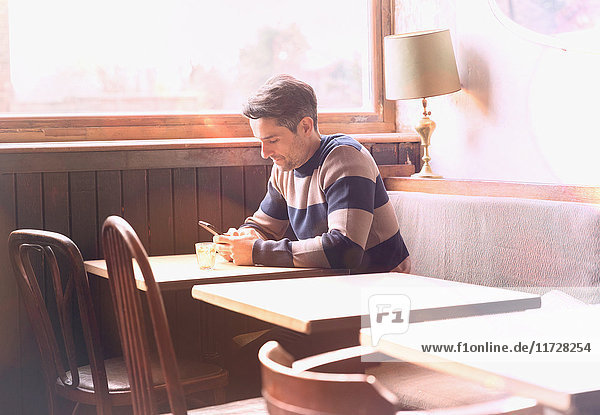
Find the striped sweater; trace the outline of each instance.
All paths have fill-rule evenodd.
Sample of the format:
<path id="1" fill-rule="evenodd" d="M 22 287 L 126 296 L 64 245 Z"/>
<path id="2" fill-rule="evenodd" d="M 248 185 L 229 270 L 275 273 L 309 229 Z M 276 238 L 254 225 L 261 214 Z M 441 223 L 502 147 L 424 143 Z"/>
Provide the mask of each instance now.
<path id="1" fill-rule="evenodd" d="M 349 136 L 337 134 L 322 137 L 320 147 L 305 164 L 291 171 L 284 171 L 274 164 L 268 186 L 268 191 L 257 212 L 246 220 L 243 226 L 255 228 L 266 240 L 257 240 L 252 247 L 253 263 L 270 266 L 338 268 L 365 272 L 388 271 L 394 268 L 408 256 L 408 252 L 400 234 L 397 220 L 375 162 L 367 149 Z M 297 240 L 283 238 L 290 226 Z"/>

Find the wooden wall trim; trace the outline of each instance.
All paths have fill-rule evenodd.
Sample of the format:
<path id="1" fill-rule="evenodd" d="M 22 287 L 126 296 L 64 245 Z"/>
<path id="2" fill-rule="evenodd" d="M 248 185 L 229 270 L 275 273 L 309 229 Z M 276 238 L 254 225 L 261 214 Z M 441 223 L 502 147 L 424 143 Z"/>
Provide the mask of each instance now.
<path id="1" fill-rule="evenodd" d="M 261 157 L 259 143 L 254 140 L 251 144 L 239 145 L 232 143 L 225 145 L 221 143 L 196 143 L 188 145 L 184 143 L 169 143 L 146 145 L 138 144 L 120 147 L 102 146 L 98 148 L 85 146 L 77 147 L 56 147 L 8 150 L 0 151 L 0 173 L 53 172 L 67 172 L 171 168 L 263 166 L 272 164 L 270 160 L 265 160 Z M 365 147 L 370 150 L 378 164 L 413 164 L 418 162 L 420 144 L 412 139 L 410 135 L 382 136 L 374 134 L 367 137 L 360 137 Z"/>
<path id="2" fill-rule="evenodd" d="M 600 187 L 570 185 L 491 181 L 436 179 L 427 179 L 392 177 L 388 177 L 383 179 L 387 190 L 418 192 L 441 194 L 476 196 L 509 197 L 572 202 L 596 204 L 600 204 Z"/>
<path id="3" fill-rule="evenodd" d="M 255 147 L 233 148 L 202 148 L 183 150 L 145 150 L 111 151 L 96 152 L 92 151 L 37 153 L 20 153 L 12 154 L 8 153 L 0 154 L 0 173 L 47 172 L 125 170 L 155 168 L 215 167 L 220 166 L 266 165 L 272 162 L 262 159 L 259 148 Z"/>
<path id="4" fill-rule="evenodd" d="M 241 147 L 259 147 L 260 143 L 256 138 L 250 137 L 230 138 L 171 139 L 141 139 L 102 141 L 42 142 L 4 143 L 0 143 L 0 154 L 61 152 L 102 151 L 149 150 L 222 148 Z M 349 134 L 362 143 L 387 143 L 420 142 L 420 138 L 416 134 L 408 133 L 373 133 L 369 134 Z"/>

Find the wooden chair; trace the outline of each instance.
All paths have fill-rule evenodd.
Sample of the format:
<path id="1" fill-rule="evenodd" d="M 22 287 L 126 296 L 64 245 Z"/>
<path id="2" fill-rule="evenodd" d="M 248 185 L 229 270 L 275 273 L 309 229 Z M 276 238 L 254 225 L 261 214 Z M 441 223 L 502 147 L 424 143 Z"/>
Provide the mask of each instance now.
<path id="1" fill-rule="evenodd" d="M 337 415 L 360 415 L 369 414 L 390 415 L 394 414 L 403 415 L 492 415 L 497 414 L 526 415 L 541 414 L 542 409 L 534 400 L 515 397 L 506 397 L 489 402 L 456 407 L 425 410 L 412 410 L 404 411 L 396 395 L 386 388 L 373 376 L 360 373 L 336 373 L 347 364 L 356 369 L 360 363 L 360 357 L 363 351 L 360 347 L 340 350 L 304 359 L 293 365 L 293 358 L 275 342 L 267 342 L 258 352 L 262 370 L 262 393 L 267 403 L 269 415 L 314 415 L 318 414 Z"/>
<path id="2" fill-rule="evenodd" d="M 401 415 L 540 415 L 542 408 L 536 405 L 534 400 L 515 397 L 507 397 L 484 403 L 447 408 L 423 410 L 403 410 L 396 396 L 377 381 L 374 376 L 347 372 L 361 372 L 365 367 L 360 358 L 364 352 L 360 347 L 338 350 L 311 357 L 294 362 L 292 357 L 275 342 L 271 341 L 265 344 L 259 352 L 263 377 L 263 398 L 255 398 L 189 411 L 190 415 L 352 415 L 388 414 Z"/>
<path id="3" fill-rule="evenodd" d="M 24 229 L 12 232 L 9 237 L 9 253 L 17 282 L 40 351 L 43 374 L 46 380 L 49 414 L 63 414 L 70 400 L 73 414 L 77 413 L 83 404 L 95 406 L 98 414 L 104 415 L 112 413 L 112 407 L 130 405 L 131 397 L 124 361 L 120 358 L 104 360 L 88 281 L 80 251 L 70 239 L 61 234 L 39 230 Z M 47 270 L 47 280 L 51 283 L 56 305 L 57 322 L 53 326 L 51 316 L 37 279 L 44 273 L 44 263 Z M 72 320 L 77 302 L 87 356 L 81 356 L 82 351 L 76 350 Z M 78 361 L 89 360 L 88 365 L 78 367 Z"/>
<path id="4" fill-rule="evenodd" d="M 215 365 L 196 362 L 180 362 L 179 368 L 175 355 L 162 297 L 150 266 L 146 252 L 133 228 L 122 217 L 110 216 L 104 223 L 102 231 L 102 242 L 106 260 L 113 303 L 117 317 L 123 352 L 131 384 L 133 410 L 134 414 L 147 415 L 157 414 L 157 404 L 160 394 L 166 391 L 171 410 L 176 415 L 186 414 L 186 401 L 185 396 L 202 391 L 212 391 L 215 403 L 224 402 L 224 391 L 228 377 L 227 371 Z M 147 289 L 147 299 L 154 337 L 158 354 L 164 385 L 157 387 L 152 375 L 151 360 L 151 350 L 139 291 L 135 283 L 132 259 L 136 261 L 144 278 Z"/>

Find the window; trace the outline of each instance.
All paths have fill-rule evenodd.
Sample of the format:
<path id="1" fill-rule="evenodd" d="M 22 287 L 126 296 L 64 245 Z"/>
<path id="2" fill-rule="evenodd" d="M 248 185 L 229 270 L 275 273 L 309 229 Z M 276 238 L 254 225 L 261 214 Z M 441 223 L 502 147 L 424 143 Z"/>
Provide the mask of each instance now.
<path id="1" fill-rule="evenodd" d="M 519 34 L 534 41 L 567 50 L 576 50 L 595 53 L 599 52 L 598 39 L 600 32 L 600 0 L 489 0 L 492 8 L 496 15 L 505 25 Z"/>
<path id="2" fill-rule="evenodd" d="M 306 0 L 300 3 L 293 1 L 256 0 L 251 2 L 239 0 L 200 1 L 194 0 L 109 0 L 90 2 L 71 0 L 0 0 L 0 31 L 4 32 L 0 40 L 0 85 L 3 137 L 36 140 L 207 137 L 230 137 L 251 135 L 246 121 L 239 113 L 244 100 L 270 76 L 277 73 L 288 73 L 308 82 L 315 88 L 319 101 L 321 131 L 381 132 L 394 130 L 393 107 L 382 99 L 381 38 L 391 30 L 389 2 L 382 0 Z"/>

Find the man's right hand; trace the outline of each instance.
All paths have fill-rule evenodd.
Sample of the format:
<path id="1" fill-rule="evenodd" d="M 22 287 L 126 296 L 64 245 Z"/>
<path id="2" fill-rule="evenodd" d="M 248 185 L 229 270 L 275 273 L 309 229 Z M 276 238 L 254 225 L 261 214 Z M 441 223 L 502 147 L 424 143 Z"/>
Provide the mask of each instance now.
<path id="1" fill-rule="evenodd" d="M 248 227 L 243 227 L 238 229 L 234 228 L 229 228 L 227 232 L 224 233 L 224 235 L 233 236 L 239 236 L 248 235 L 253 236 L 260 239 L 264 239 L 254 228 Z M 230 262 L 232 261 L 231 254 L 224 252 L 219 252 L 220 255 L 225 259 Z"/>
<path id="2" fill-rule="evenodd" d="M 227 235 L 232 236 L 236 236 L 249 235 L 254 236 L 257 238 L 263 239 L 261 235 L 256 231 L 256 229 L 249 227 L 244 227 L 237 229 L 233 228 L 229 228 L 229 230 L 224 234 Z"/>

